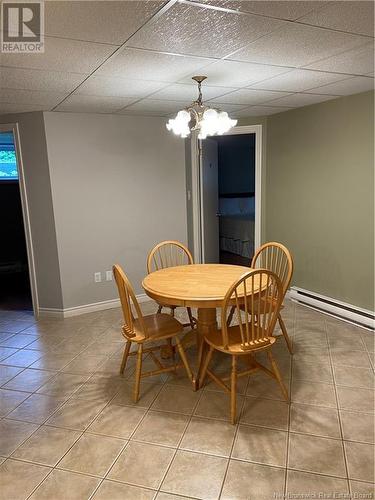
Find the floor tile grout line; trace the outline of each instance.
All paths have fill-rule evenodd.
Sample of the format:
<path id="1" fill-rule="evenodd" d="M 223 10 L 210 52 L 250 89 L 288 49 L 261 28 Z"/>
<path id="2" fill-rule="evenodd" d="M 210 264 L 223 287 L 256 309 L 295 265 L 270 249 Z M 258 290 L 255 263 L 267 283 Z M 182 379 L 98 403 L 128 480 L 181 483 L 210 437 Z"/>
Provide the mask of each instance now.
<path id="1" fill-rule="evenodd" d="M 159 390 L 155 395 L 148 408 L 146 409 L 144 414 L 129 437 L 123 448 L 116 458 L 116 459 L 111 465 L 107 471 L 105 475 L 91 495 L 90 494 L 89 500 L 92 498 L 101 485 L 107 478 L 109 474 L 115 465 L 118 459 L 122 453 L 127 447 L 132 437 L 148 414 L 152 405 L 162 390 L 166 383 L 165 380 L 159 389 Z M 104 410 L 106 408 L 107 408 L 119 392 L 119 390 L 108 403 L 101 411 L 92 422 L 89 427 L 90 427 Z M 134 375 L 135 367 L 134 370 L 131 370 L 131 374 Z M 142 388 L 142 383 L 139 387 Z"/>
<path id="2" fill-rule="evenodd" d="M 349 472 L 347 459 L 343 435 L 343 428 L 340 411 L 340 404 L 336 384 L 336 377 L 330 343 L 329 344 L 329 354 L 331 366 L 332 374 L 333 374 L 334 388 L 336 402 L 339 425 L 340 432 L 341 438 L 341 444 L 344 462 L 347 482 L 348 489 L 349 493 L 351 491 L 349 477 Z M 328 325 L 325 319 L 325 324 L 326 332 L 328 335 Z"/>
<path id="3" fill-rule="evenodd" d="M 222 482 L 218 498 L 220 499 L 222 495 L 229 468 L 232 457 L 233 450 L 235 445 L 242 415 L 242 414 L 244 410 L 246 399 L 245 395 L 242 401 L 241 408 L 238 415 L 238 419 L 236 425 L 236 427 L 232 442 L 231 448 L 229 453 L 227 465 L 225 471 Z M 248 377 L 244 394 L 246 395 L 248 387 L 250 383 L 251 373 Z"/>
<path id="4" fill-rule="evenodd" d="M 292 354 L 291 355 L 290 377 L 289 388 L 288 416 L 287 433 L 286 458 L 285 465 L 284 487 L 283 490 L 284 497 L 285 499 L 287 494 L 288 476 L 289 455 L 290 449 L 289 451 L 290 445 L 290 431 L 291 417 L 292 395 L 293 371 L 294 361 L 294 357 L 293 359 L 294 354 Z M 293 322 L 293 335 L 296 330 L 296 307 L 294 307 Z M 293 351 L 293 353 L 295 349 L 294 340 L 294 334 L 291 340 Z"/>
<path id="5" fill-rule="evenodd" d="M 197 393 L 201 392 L 195 404 L 192 409 L 191 413 L 187 421 L 181 436 L 176 446 L 175 451 L 171 460 L 161 480 L 158 488 L 157 491 L 159 493 L 166 478 L 173 462 L 177 454 L 180 449 L 180 446 L 182 442 L 188 428 L 194 416 L 195 412 L 196 409 L 199 403 L 203 396 L 203 391 L 200 390 L 202 389 L 198 389 Z M 196 368 L 199 369 L 199 367 Z"/>

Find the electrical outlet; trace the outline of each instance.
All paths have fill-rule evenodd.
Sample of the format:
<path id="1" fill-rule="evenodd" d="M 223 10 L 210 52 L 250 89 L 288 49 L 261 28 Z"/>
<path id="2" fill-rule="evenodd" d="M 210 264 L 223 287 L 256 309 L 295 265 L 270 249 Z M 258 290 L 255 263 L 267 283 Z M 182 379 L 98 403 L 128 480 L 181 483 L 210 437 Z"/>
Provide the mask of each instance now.
<path id="1" fill-rule="evenodd" d="M 106 281 L 112 281 L 113 279 L 113 274 L 112 270 L 108 270 L 110 271 L 106 271 Z"/>
<path id="2" fill-rule="evenodd" d="M 102 280 L 101 272 L 95 272 L 94 275 L 94 281 L 97 283 L 101 282 Z"/>

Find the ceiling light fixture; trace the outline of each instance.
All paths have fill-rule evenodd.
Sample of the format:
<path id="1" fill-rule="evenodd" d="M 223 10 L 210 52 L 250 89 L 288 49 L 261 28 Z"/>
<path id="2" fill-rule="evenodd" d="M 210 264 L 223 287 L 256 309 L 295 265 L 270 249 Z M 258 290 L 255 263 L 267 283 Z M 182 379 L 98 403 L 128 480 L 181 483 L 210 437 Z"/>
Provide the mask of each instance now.
<path id="1" fill-rule="evenodd" d="M 189 135 L 191 131 L 199 131 L 198 139 L 204 139 L 208 136 L 224 134 L 237 124 L 237 120 L 234 120 L 229 117 L 227 112 L 222 111 L 218 109 L 212 108 L 203 104 L 201 87 L 202 83 L 207 77 L 205 76 L 195 76 L 191 78 L 198 84 L 199 98 L 184 109 L 178 112 L 175 118 L 169 120 L 166 126 L 168 130 L 185 139 Z"/>

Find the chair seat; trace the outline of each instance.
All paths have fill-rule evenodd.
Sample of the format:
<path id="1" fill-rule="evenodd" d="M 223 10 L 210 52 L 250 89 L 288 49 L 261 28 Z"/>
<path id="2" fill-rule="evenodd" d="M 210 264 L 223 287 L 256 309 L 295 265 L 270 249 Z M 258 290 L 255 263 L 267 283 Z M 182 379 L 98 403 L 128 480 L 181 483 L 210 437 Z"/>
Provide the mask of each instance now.
<path id="1" fill-rule="evenodd" d="M 134 320 L 134 329 L 136 336 L 129 338 L 135 342 L 153 341 L 165 339 L 173 336 L 183 331 L 183 325 L 176 319 L 168 314 L 161 313 L 157 314 L 151 314 L 142 318 L 148 333 L 148 339 L 145 338 L 140 327 L 138 318 Z"/>
<path id="2" fill-rule="evenodd" d="M 265 336 L 261 339 L 249 345 L 247 349 L 242 349 L 242 344 L 240 328 L 238 325 L 236 325 L 228 328 L 228 337 L 230 337 L 230 344 L 231 344 L 228 348 L 224 348 L 223 343 L 223 339 L 221 330 L 218 330 L 207 335 L 205 335 L 205 339 L 207 343 L 216 349 L 221 351 L 225 353 L 240 355 L 247 355 L 251 352 L 253 352 L 267 348 L 271 346 L 275 343 L 276 339 L 275 337 L 267 337 Z"/>

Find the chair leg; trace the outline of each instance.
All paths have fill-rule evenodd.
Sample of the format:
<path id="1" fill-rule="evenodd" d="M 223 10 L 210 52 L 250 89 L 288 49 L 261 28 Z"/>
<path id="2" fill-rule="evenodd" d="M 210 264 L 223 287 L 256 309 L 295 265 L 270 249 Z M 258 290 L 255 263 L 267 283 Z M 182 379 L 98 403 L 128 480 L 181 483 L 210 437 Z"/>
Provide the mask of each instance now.
<path id="1" fill-rule="evenodd" d="M 270 350 L 269 352 L 268 350 L 267 355 L 272 367 L 272 370 L 281 388 L 283 394 L 287 402 L 289 402 L 289 397 L 288 392 L 281 377 L 279 369 L 275 360 Z"/>
<path id="2" fill-rule="evenodd" d="M 195 380 L 189 364 L 184 350 L 179 338 L 177 336 L 176 338 L 176 343 L 178 351 L 186 370 L 187 374 L 193 385 L 194 390 L 196 390 L 196 382 Z"/>
<path id="3" fill-rule="evenodd" d="M 175 357 L 175 348 L 172 343 L 172 339 L 170 338 L 166 340 L 168 341 L 167 342 L 171 357 L 174 359 Z"/>
<path id="4" fill-rule="evenodd" d="M 228 317 L 227 320 L 227 326 L 230 326 L 231 323 L 234 315 L 235 310 L 235 306 L 232 306 Z"/>
<path id="5" fill-rule="evenodd" d="M 173 306 L 170 306 L 170 315 L 173 317 L 175 317 L 175 308 L 177 307 Z"/>
<path id="6" fill-rule="evenodd" d="M 195 324 L 191 309 L 190 307 L 187 307 L 187 311 L 189 319 L 189 322 L 192 329 L 196 328 L 195 327 Z"/>
<path id="7" fill-rule="evenodd" d="M 284 322 L 279 312 L 278 317 L 278 321 L 280 326 L 290 354 L 293 354 L 293 350 L 291 341 L 287 332 L 287 330 Z"/>
<path id="8" fill-rule="evenodd" d="M 158 306 L 157 314 L 160 314 L 162 312 L 163 306 L 161 305 Z"/>
<path id="9" fill-rule="evenodd" d="M 124 373 L 129 355 L 131 345 L 131 341 L 129 340 L 128 340 L 125 347 L 122 360 L 120 369 L 120 373 L 121 375 Z"/>
<path id="10" fill-rule="evenodd" d="M 142 362 L 143 348 L 143 344 L 139 344 L 137 355 L 136 371 L 135 376 L 135 380 L 134 395 L 133 397 L 134 403 L 137 403 L 139 399 L 140 380 L 141 378 Z"/>
<path id="11" fill-rule="evenodd" d="M 205 378 L 209 363 L 210 363 L 213 354 L 213 350 L 214 350 L 212 346 L 210 346 L 205 358 L 203 362 L 202 367 L 199 371 L 199 379 L 198 388 L 202 387 Z M 203 339 L 203 343 L 205 343 L 204 341 Z"/>
<path id="12" fill-rule="evenodd" d="M 231 384 L 231 394 L 230 392 L 231 398 L 231 423 L 234 424 L 236 423 L 236 416 L 237 412 L 236 403 L 236 399 L 237 377 L 237 358 L 233 354 L 232 359 Z"/>

